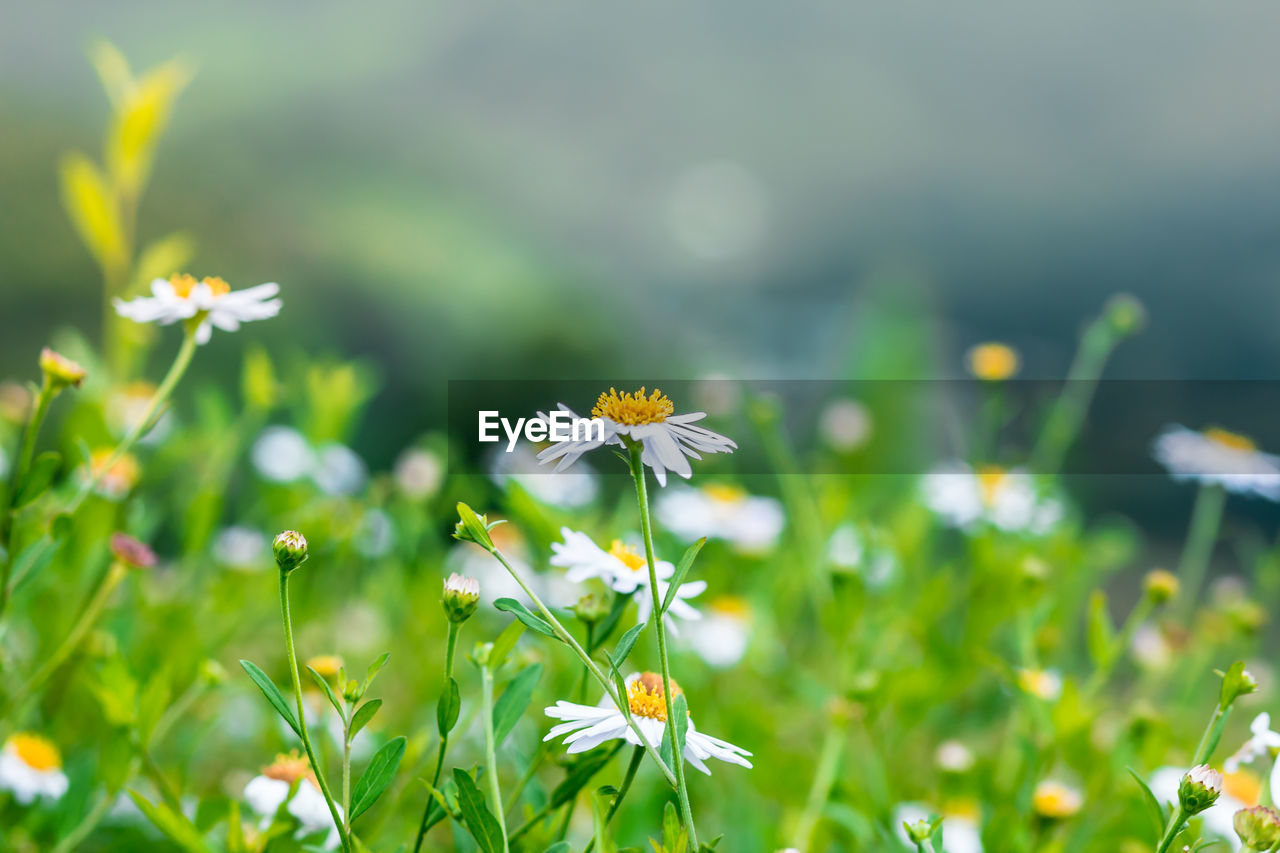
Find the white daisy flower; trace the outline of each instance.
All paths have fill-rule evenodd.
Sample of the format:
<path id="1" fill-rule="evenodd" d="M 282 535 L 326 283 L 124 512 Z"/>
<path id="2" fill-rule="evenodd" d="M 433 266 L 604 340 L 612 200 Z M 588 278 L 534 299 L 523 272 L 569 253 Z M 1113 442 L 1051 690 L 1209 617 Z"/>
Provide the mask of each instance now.
<path id="1" fill-rule="evenodd" d="M 1145 622 L 1135 630 L 1130 644 L 1131 652 L 1136 663 L 1145 669 L 1158 671 L 1167 669 L 1175 660 L 1175 651 L 1164 631 L 1157 625 Z"/>
<path id="2" fill-rule="evenodd" d="M 672 401 L 656 389 L 648 396 L 644 387 L 634 394 L 627 392 L 619 393 L 614 389 L 601 394 L 590 413 L 604 422 L 604 437 L 600 439 L 559 442 L 540 452 L 537 459 L 544 464 L 556 460 L 556 471 L 563 471 L 572 465 L 586 453 L 605 445 L 626 446 L 626 440 L 640 443 L 643 448 L 641 461 L 652 469 L 660 485 L 665 486 L 668 470 L 688 480 L 693 474 L 688 458 L 700 459 L 703 453 L 731 452 L 738 447 L 733 440 L 693 424 L 706 416 L 705 411 L 676 415 Z M 559 409 L 574 419 L 578 416 L 561 403 Z M 542 420 L 548 420 L 546 413 L 539 413 Z"/>
<path id="3" fill-rule="evenodd" d="M 926 506 L 950 526 L 969 531 L 985 524 L 1010 532 L 1025 532 L 1038 535 L 1046 533 L 1063 517 L 1064 509 L 1061 501 L 1040 494 L 1032 477 L 1023 470 L 984 466 L 976 470 L 961 461 L 940 467 L 926 476 L 923 482 L 923 498 Z"/>
<path id="4" fill-rule="evenodd" d="M 1063 688 L 1063 680 L 1059 671 L 1051 669 L 1036 669 L 1025 668 L 1017 670 L 1017 681 L 1018 687 L 1028 694 L 1044 701 L 1055 701 L 1061 697 Z"/>
<path id="5" fill-rule="evenodd" d="M 553 555 L 549 561 L 551 565 L 568 569 L 564 579 L 574 583 L 582 583 L 594 578 L 602 580 L 617 593 L 630 594 L 647 587 L 649 581 L 646 557 L 635 547 L 615 538 L 607 552 L 585 534 L 565 527 L 560 531 L 564 542 L 552 544 Z M 659 581 L 669 580 L 675 572 L 674 565 L 667 561 L 655 560 L 655 572 Z"/>
<path id="6" fill-rule="evenodd" d="M 976 764 L 976 759 L 971 749 L 965 744 L 959 740 L 951 739 L 940 743 L 935 753 L 935 761 L 939 768 L 947 772 L 959 774 L 968 772 Z"/>
<path id="7" fill-rule="evenodd" d="M 1223 774 L 1222 790 L 1216 802 L 1199 815 L 1207 832 L 1223 840 L 1234 850 L 1241 850 L 1241 843 L 1234 829 L 1234 812 L 1259 804 L 1262 783 L 1257 777 L 1245 770 L 1235 772 Z M 1178 789 L 1188 769 L 1166 766 L 1156 770 L 1148 780 L 1148 786 L 1158 801 L 1176 808 L 1179 801 Z"/>
<path id="8" fill-rule="evenodd" d="M 827 445 L 838 452 L 846 453 L 851 452 L 865 445 L 871 438 L 873 426 L 869 411 L 863 404 L 853 399 L 843 398 L 831 401 L 823 410 L 819 418 L 818 432 Z"/>
<path id="9" fill-rule="evenodd" d="M 744 599 L 732 596 L 720 596 L 710 601 L 703 614 L 703 618 L 686 626 L 686 640 L 696 653 L 710 666 L 721 669 L 730 667 L 738 663 L 744 656 L 748 647 L 751 634 L 751 615 L 749 606 Z"/>
<path id="10" fill-rule="evenodd" d="M 429 450 L 418 448 L 408 448 L 401 453 L 397 459 L 393 470 L 393 477 L 400 491 L 406 496 L 415 500 L 424 500 L 436 494 L 444 479 L 445 467 L 438 455 Z"/>
<path id="11" fill-rule="evenodd" d="M 276 425 L 268 427 L 263 431 L 255 442 L 251 452 L 252 463 L 262 477 L 275 482 L 290 482 L 304 477 L 314 469 L 316 464 L 315 453 L 306 438 L 298 431 L 290 427 Z"/>
<path id="12" fill-rule="evenodd" d="M 50 741 L 38 735 L 23 732 L 12 735 L 5 742 L 0 755 L 0 791 L 9 791 L 20 805 L 29 805 L 38 797 L 46 797 L 56 800 L 61 798 L 68 790 L 68 778 L 63 772 L 60 752 Z"/>
<path id="13" fill-rule="evenodd" d="M 681 584 L 677 590 L 676 595 L 664 615 L 664 623 L 672 635 L 679 636 L 677 620 L 696 622 L 702 618 L 702 614 L 688 603 L 688 599 L 694 598 L 706 591 L 707 585 L 705 581 L 695 581 Z M 653 612 L 653 603 L 650 588 L 646 585 L 637 589 L 635 598 L 638 609 L 638 623 L 646 623 Z M 660 580 L 658 584 L 658 595 L 661 600 L 665 599 L 671 584 Z"/>
<path id="14" fill-rule="evenodd" d="M 958 801 L 939 811 L 935 811 L 920 803 L 909 802 L 900 804 L 894 811 L 893 826 L 896 837 L 909 849 L 915 850 L 915 845 L 908 837 L 903 827 L 904 823 L 912 824 L 929 820 L 935 815 L 941 815 L 943 819 L 940 831 L 942 853 L 983 853 L 977 807 L 968 801 Z"/>
<path id="15" fill-rule="evenodd" d="M 610 740 L 620 739 L 637 746 L 643 745 L 621 712 L 607 697 L 596 707 L 561 701 L 544 710 L 547 716 L 566 721 L 553 727 L 543 741 L 550 741 L 563 735 L 570 754 L 584 752 Z M 626 681 L 630 713 L 650 744 L 662 743 L 666 723 L 666 712 L 661 674 L 646 672 L 629 676 Z M 709 775 L 710 771 L 705 762 L 708 757 L 750 768 L 749 751 L 698 731 L 690 715 L 683 753 L 685 759 L 698 770 Z M 671 681 L 673 695 L 681 693 L 677 684 Z"/>
<path id="16" fill-rule="evenodd" d="M 757 552 L 768 550 L 775 545 L 784 527 L 785 517 L 780 503 L 773 498 L 754 496 L 739 488 L 726 485 L 709 485 L 699 489 L 689 488 L 672 489 L 661 494 L 656 500 L 655 511 L 660 524 L 677 536 L 691 542 L 703 537 L 728 541 L 742 551 Z"/>
<path id="17" fill-rule="evenodd" d="M 1280 457 L 1260 451 L 1252 440 L 1242 435 L 1214 427 L 1198 432 L 1179 425 L 1171 425 L 1153 443 L 1153 457 L 1167 469 L 1175 480 L 1219 485 L 1234 493 L 1255 495 L 1275 501 L 1280 499 Z"/>
<path id="18" fill-rule="evenodd" d="M 329 443 L 319 448 L 316 453 L 316 462 L 311 474 L 312 479 L 323 492 L 330 495 L 351 495 L 359 492 L 365 484 L 368 476 L 367 467 L 359 455 L 352 449 L 339 443 Z"/>
<path id="19" fill-rule="evenodd" d="M 1269 713 L 1263 712 L 1255 717 L 1250 726 L 1251 736 L 1239 749 L 1224 762 L 1224 772 L 1231 773 L 1237 772 L 1242 764 L 1249 764 L 1262 756 L 1271 754 L 1280 749 L 1280 733 L 1271 730 L 1271 719 Z"/>
<path id="20" fill-rule="evenodd" d="M 279 284 L 269 283 L 233 292 L 223 279 L 209 276 L 199 281 L 189 275 L 176 275 L 168 279 L 154 279 L 151 285 L 152 296 L 137 298 L 127 302 L 120 299 L 113 300 L 117 313 L 136 322 L 166 325 L 180 321 L 197 320 L 196 342 L 203 345 L 211 338 L 213 326 L 226 331 L 236 331 L 241 323 L 270 318 L 278 313 L 282 305 L 281 300 L 274 298 L 279 292 Z"/>
<path id="21" fill-rule="evenodd" d="M 327 803 L 319 789 L 308 760 L 295 754 L 281 755 L 246 785 L 242 796 L 253 810 L 262 817 L 262 827 L 268 826 L 281 805 L 288 800 L 287 810 L 300 824 L 297 836 L 302 837 L 328 829 L 328 835 L 324 843 L 326 849 L 336 848 L 341 840 Z M 288 795 L 295 782 L 298 788 L 291 799 Z"/>
<path id="22" fill-rule="evenodd" d="M 499 451 L 493 454 L 490 466 L 490 477 L 498 486 L 504 486 L 509 482 L 514 482 L 543 504 L 564 508 L 577 508 L 591 503 L 597 496 L 599 489 L 598 478 L 592 469 L 584 462 L 579 464 L 573 472 L 549 471 L 542 467 L 534 450 L 526 444 L 519 444 L 510 452 Z"/>
<path id="23" fill-rule="evenodd" d="M 223 567 L 239 571 L 257 571 L 267 567 L 272 561 L 270 549 L 270 541 L 266 535 L 260 531 L 250 527 L 239 525 L 232 525 L 220 530 L 213 540 L 212 548 L 214 559 Z"/>

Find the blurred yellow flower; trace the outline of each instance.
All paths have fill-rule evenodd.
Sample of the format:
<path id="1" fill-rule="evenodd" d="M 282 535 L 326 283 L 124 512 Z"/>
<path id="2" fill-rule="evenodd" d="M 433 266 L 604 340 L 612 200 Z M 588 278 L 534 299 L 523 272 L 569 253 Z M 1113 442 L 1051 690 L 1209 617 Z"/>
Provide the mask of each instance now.
<path id="1" fill-rule="evenodd" d="M 0 791 L 9 791 L 19 804 L 29 804 L 39 797 L 61 798 L 68 788 L 67 776 L 62 772 L 62 762 L 60 752 L 52 742 L 42 736 L 27 732 L 18 732 L 9 737 L 0 751 Z"/>
<path id="2" fill-rule="evenodd" d="M 1020 358 L 1018 352 L 1008 345 L 996 342 L 987 342 L 972 347 L 966 355 L 966 361 L 969 372 L 978 379 L 985 381 L 1002 381 L 1010 378 L 1018 372 L 1020 365 Z"/>
<path id="3" fill-rule="evenodd" d="M 1079 812 L 1083 804 L 1083 796 L 1079 790 L 1054 780 L 1044 780 L 1037 785 L 1032 798 L 1032 805 L 1035 812 L 1042 817 L 1057 820 L 1065 819 L 1073 816 Z"/>
<path id="4" fill-rule="evenodd" d="M 1017 682 L 1020 689 L 1029 694 L 1045 701 L 1054 701 L 1062 694 L 1062 678 L 1056 671 L 1037 669 L 1019 669 L 1017 676 Z"/>

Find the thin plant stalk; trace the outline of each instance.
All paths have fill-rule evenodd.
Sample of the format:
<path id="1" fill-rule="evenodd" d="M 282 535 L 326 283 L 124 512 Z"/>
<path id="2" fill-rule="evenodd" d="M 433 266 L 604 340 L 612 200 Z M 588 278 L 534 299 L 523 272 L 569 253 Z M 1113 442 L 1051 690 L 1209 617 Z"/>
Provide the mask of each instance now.
<path id="1" fill-rule="evenodd" d="M 604 819 L 604 825 L 607 827 L 612 818 L 618 810 L 622 802 L 629 790 L 644 756 L 643 747 L 635 747 L 622 782 Z M 586 846 L 584 853 L 592 853 L 595 845 L 595 838 L 593 837 Z"/>
<path id="2" fill-rule="evenodd" d="M 292 682 L 296 700 L 300 737 L 323 796 L 329 809 L 335 825 L 338 829 L 343 850 L 351 853 L 352 847 L 349 833 L 346 829 L 346 822 L 339 812 L 315 755 L 307 727 L 303 695 L 297 662 L 290 610 L 288 588 L 288 572 L 281 570 L 280 575 L 280 592 L 282 620 L 284 629 L 286 648 Z"/>
<path id="3" fill-rule="evenodd" d="M 446 691 L 451 690 L 457 641 L 461 624 L 450 620 L 448 626 L 447 643 L 443 684 Z M 419 853 L 436 806 L 435 798 L 429 795 L 421 820 L 414 847 L 414 853 Z M 450 735 L 446 732 L 441 735 L 431 787 L 438 789 Z"/>
<path id="4" fill-rule="evenodd" d="M 845 727 L 840 719 L 833 717 L 826 733 L 804 809 L 798 822 L 793 837 L 793 846 L 800 850 L 812 849 L 812 837 L 834 786 L 847 736 Z"/>
<path id="5" fill-rule="evenodd" d="M 688 832 L 691 849 L 698 849 L 697 836 L 690 804 L 684 769 L 683 746 L 675 735 L 673 696 L 671 685 L 670 668 L 662 606 L 663 599 L 659 588 L 653 542 L 651 518 L 647 494 L 646 477 L 642 460 L 642 447 L 638 442 L 628 441 L 631 471 L 635 485 L 648 568 L 652 606 L 652 619 L 656 635 L 668 731 L 672 748 L 672 761 L 683 822 Z"/>
<path id="6" fill-rule="evenodd" d="M 8 492 L 5 499 L 4 513 L 0 520 L 0 545 L 5 552 L 0 570 L 0 617 L 4 613 L 10 596 L 9 583 L 12 564 L 11 539 L 17 493 L 30 466 L 37 438 L 52 401 L 59 391 L 46 379 L 41 388 L 31 415 L 25 427 L 18 457 L 11 472 Z"/>
<path id="7" fill-rule="evenodd" d="M 1225 507 L 1226 492 L 1222 485 L 1207 483 L 1199 487 L 1193 508 L 1188 534 L 1177 572 L 1181 588 L 1180 600 L 1177 607 L 1177 614 L 1184 618 L 1189 616 L 1199 598 L 1199 594 L 1204 583 Z"/>
<path id="8" fill-rule="evenodd" d="M 1171 814 L 1163 835 L 1156 849 L 1156 853 L 1167 853 L 1176 837 L 1180 832 L 1189 817 L 1179 803 Z"/>
<path id="9" fill-rule="evenodd" d="M 492 669 L 487 663 L 481 667 L 482 681 L 482 711 L 485 745 L 485 764 L 491 807 L 500 829 L 502 840 L 502 848 L 505 853 L 509 850 L 509 844 L 499 778 L 497 771 L 496 748 L 493 717 L 494 697 L 494 681 Z"/>

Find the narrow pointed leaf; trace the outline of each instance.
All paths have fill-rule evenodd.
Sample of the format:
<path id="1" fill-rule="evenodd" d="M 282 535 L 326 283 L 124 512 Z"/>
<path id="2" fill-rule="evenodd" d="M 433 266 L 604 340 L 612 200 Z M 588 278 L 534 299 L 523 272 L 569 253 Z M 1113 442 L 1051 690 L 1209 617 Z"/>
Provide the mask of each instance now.
<path id="1" fill-rule="evenodd" d="M 450 676 L 449 682 L 438 701 L 437 708 L 437 718 L 438 732 L 442 738 L 448 735 L 456 724 L 460 711 L 460 693 L 457 681 Z"/>
<path id="2" fill-rule="evenodd" d="M 321 688 L 334 708 L 342 719 L 345 721 L 346 717 L 345 709 L 342 702 L 334 692 L 327 679 L 312 667 L 309 664 L 306 668 L 313 679 Z"/>
<path id="3" fill-rule="evenodd" d="M 283 718 L 293 731 L 301 737 L 300 726 L 293 712 L 289 707 L 279 689 L 265 672 L 248 660 L 240 660 L 241 665 L 279 715 Z"/>
<path id="4" fill-rule="evenodd" d="M 352 790 L 351 821 L 366 811 L 375 803 L 392 781 L 402 759 L 406 746 L 406 737 L 400 736 L 388 742 L 376 753 L 368 766 Z"/>
<path id="5" fill-rule="evenodd" d="M 531 629 L 546 636 L 559 639 L 551 625 L 541 617 L 532 613 L 525 605 L 511 598 L 502 598 L 495 601 L 494 605 L 498 610 L 509 612 Z"/>
<path id="6" fill-rule="evenodd" d="M 695 559 L 707 540 L 703 537 L 689 547 L 681 559 L 671 579 L 670 584 L 661 606 L 659 615 L 665 613 L 675 599 L 678 589 L 683 582 L 692 566 Z"/>
<path id="7" fill-rule="evenodd" d="M 359 707 L 354 713 L 350 725 L 350 736 L 353 740 L 357 734 L 370 722 L 382 705 L 383 700 L 379 699 L 372 699 Z"/>
<path id="8" fill-rule="evenodd" d="M 515 725 L 527 709 L 532 698 L 533 691 L 542 673 L 543 668 L 541 664 L 535 663 L 526 668 L 513 678 L 494 705 L 493 720 L 495 746 L 500 747 Z"/>
<path id="9" fill-rule="evenodd" d="M 458 791 L 458 801 L 464 824 L 475 840 L 483 853 L 502 853 L 503 848 L 501 829 L 495 818 L 486 805 L 480 792 L 471 776 L 460 768 L 454 768 L 453 775 Z"/>

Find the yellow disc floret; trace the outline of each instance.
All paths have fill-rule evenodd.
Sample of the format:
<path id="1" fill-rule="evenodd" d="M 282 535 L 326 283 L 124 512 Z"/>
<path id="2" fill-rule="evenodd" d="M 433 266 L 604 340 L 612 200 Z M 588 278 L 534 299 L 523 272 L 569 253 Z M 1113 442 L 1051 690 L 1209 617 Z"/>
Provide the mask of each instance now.
<path id="1" fill-rule="evenodd" d="M 659 673 L 645 672 L 632 681 L 628 687 L 628 702 L 632 714 L 662 721 L 667 719 L 662 679 Z M 679 695 L 683 692 L 673 679 L 671 683 L 673 697 Z"/>
<path id="2" fill-rule="evenodd" d="M 989 506 L 994 503 L 1006 482 L 1008 472 L 1000 466 L 989 465 L 978 468 L 976 474 L 983 502 Z"/>
<path id="3" fill-rule="evenodd" d="M 58 749 L 47 739 L 31 733 L 17 733 L 6 741 L 5 750 L 16 757 L 33 770 L 46 771 L 61 769 L 61 758 Z"/>
<path id="4" fill-rule="evenodd" d="M 1037 786 L 1033 794 L 1032 805 L 1035 812 L 1044 818 L 1059 820 L 1068 818 L 1079 812 L 1083 804 L 1083 798 L 1080 792 L 1059 782 L 1051 781 L 1044 781 Z"/>
<path id="5" fill-rule="evenodd" d="M 724 484 L 711 484 L 703 487 L 702 491 L 716 503 L 725 504 L 738 504 L 745 500 L 747 496 L 746 491 L 738 487 Z"/>
<path id="6" fill-rule="evenodd" d="M 1204 435 L 1211 440 L 1230 449 L 1245 452 L 1251 452 L 1257 449 L 1256 443 L 1251 438 L 1217 427 L 1212 427 L 1204 430 Z"/>
<path id="7" fill-rule="evenodd" d="M 656 389 L 646 396 L 646 389 L 642 386 L 636 393 L 618 392 L 614 388 L 610 388 L 609 392 L 601 394 L 591 412 L 594 417 L 606 418 L 620 424 L 631 426 L 664 422 L 674 411 L 674 406 L 670 399 Z"/>
<path id="8" fill-rule="evenodd" d="M 178 298 L 189 299 L 193 289 L 199 283 L 205 284 L 210 290 L 214 296 L 221 296 L 230 292 L 230 285 L 219 277 L 207 277 L 198 283 L 196 278 L 188 274 L 175 274 L 168 280 Z"/>
<path id="9" fill-rule="evenodd" d="M 976 378 L 986 381 L 1002 381 L 1015 375 L 1019 369 L 1020 359 L 1016 350 L 1004 344 L 991 342 L 972 347 L 967 356 L 969 370 Z"/>
<path id="10" fill-rule="evenodd" d="M 316 784 L 316 778 L 307 758 L 294 751 L 286 754 L 278 754 L 272 764 L 262 769 L 262 775 L 268 778 L 287 782 L 291 785 L 304 777 Z"/>
<path id="11" fill-rule="evenodd" d="M 1223 794 L 1247 806 L 1253 806 L 1260 802 L 1262 791 L 1262 782 L 1259 777 L 1247 770 L 1241 769 L 1236 772 L 1223 774 Z"/>
<path id="12" fill-rule="evenodd" d="M 639 554 L 635 546 L 629 546 L 620 540 L 614 539 L 608 553 L 632 571 L 639 571 L 647 566 L 645 557 Z"/>

